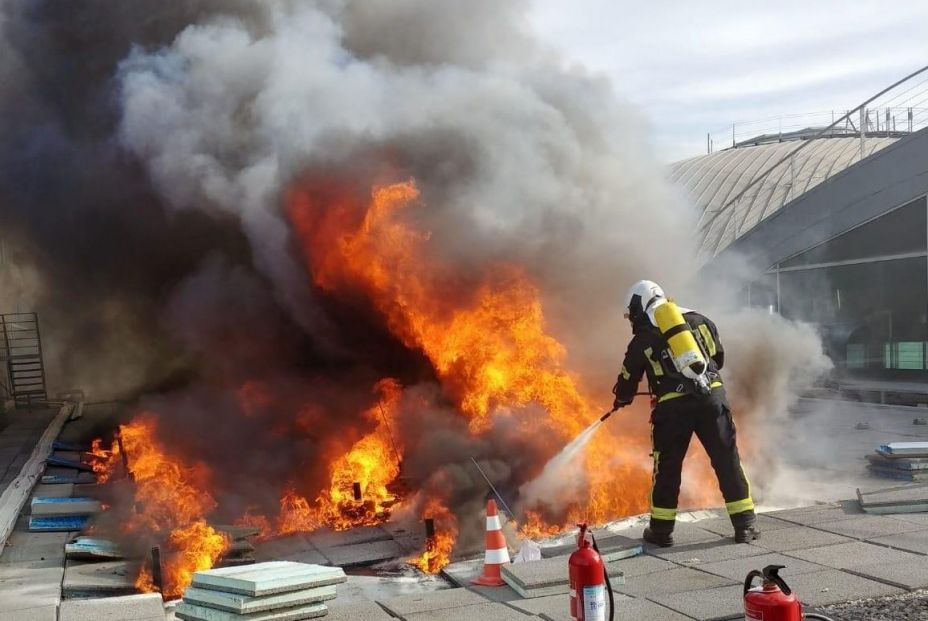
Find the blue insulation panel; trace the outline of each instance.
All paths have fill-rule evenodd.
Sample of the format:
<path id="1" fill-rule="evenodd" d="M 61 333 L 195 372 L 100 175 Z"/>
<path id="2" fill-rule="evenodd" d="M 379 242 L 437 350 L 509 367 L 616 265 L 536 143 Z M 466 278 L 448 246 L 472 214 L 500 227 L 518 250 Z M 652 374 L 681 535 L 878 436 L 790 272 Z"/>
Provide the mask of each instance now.
<path id="1" fill-rule="evenodd" d="M 29 531 L 34 532 L 46 532 L 77 531 L 82 530 L 86 525 L 89 519 L 87 516 L 56 516 L 54 517 L 31 517 L 29 521 Z"/>

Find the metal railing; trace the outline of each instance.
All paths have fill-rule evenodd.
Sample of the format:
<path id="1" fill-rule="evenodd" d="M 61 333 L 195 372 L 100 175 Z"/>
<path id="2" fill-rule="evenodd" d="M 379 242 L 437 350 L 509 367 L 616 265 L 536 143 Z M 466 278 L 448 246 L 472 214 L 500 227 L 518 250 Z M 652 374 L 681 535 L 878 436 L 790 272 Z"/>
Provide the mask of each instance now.
<path id="1" fill-rule="evenodd" d="M 27 407 L 47 401 L 44 361 L 42 353 L 41 337 L 37 313 L 10 313 L 0 315 L 0 360 L 3 364 L 4 374 L 3 385 L 6 392 L 4 400 L 12 399 L 17 407 Z"/>
<path id="2" fill-rule="evenodd" d="M 712 153 L 720 149 L 735 148 L 818 137 L 852 137 L 860 135 L 860 119 L 850 117 L 855 110 L 834 110 L 786 115 L 733 123 L 730 127 L 707 133 L 707 153 Z M 928 107 L 870 107 L 865 110 L 863 121 L 864 133 L 871 136 L 900 137 L 928 127 Z M 842 117 L 844 122 L 838 122 Z"/>
<path id="3" fill-rule="evenodd" d="M 796 146 L 773 163 L 757 173 L 731 198 L 710 212 L 729 213 L 734 222 L 736 238 L 742 233 L 751 211 L 751 207 L 762 191 L 766 181 L 775 171 L 789 172 L 788 168 L 795 166 L 797 154 L 812 144 L 815 139 L 838 135 L 859 137 L 860 143 L 855 159 L 859 161 L 873 154 L 873 146 L 868 153 L 867 137 L 894 137 L 922 129 L 928 125 L 928 109 L 919 105 L 928 102 L 928 66 L 924 66 L 889 86 L 821 128 L 809 128 L 802 132 L 801 140 L 796 140 Z M 900 131 L 893 113 L 897 108 L 906 110 L 904 130 Z M 816 181 L 823 182 L 831 175 L 840 172 L 841 168 L 829 171 Z M 790 192 L 783 196 L 784 204 L 794 198 Z M 849 129 L 850 133 L 839 134 Z M 738 148 L 736 141 L 734 148 Z"/>

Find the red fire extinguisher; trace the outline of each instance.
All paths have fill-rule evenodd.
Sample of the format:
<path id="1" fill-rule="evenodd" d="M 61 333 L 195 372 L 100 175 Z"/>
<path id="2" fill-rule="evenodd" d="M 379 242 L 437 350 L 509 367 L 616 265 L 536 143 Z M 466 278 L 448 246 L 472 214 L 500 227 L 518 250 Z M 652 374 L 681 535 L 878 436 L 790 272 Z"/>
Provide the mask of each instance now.
<path id="1" fill-rule="evenodd" d="M 753 570 L 747 575 L 744 585 L 745 620 L 772 621 L 802 621 L 802 607 L 798 598 L 778 574 L 779 570 L 784 569 L 783 565 L 768 565 L 761 571 Z M 761 586 L 752 588 L 752 583 L 755 577 L 763 578 Z"/>
<path id="2" fill-rule="evenodd" d="M 604 562 L 598 551 L 593 535 L 588 530 L 587 523 L 578 524 L 579 530 L 577 541 L 578 548 L 569 558 L 570 617 L 578 621 L 606 621 L 606 601 L 607 595 L 609 600 L 609 619 L 612 621 L 614 612 L 613 605 L 613 596 Z"/>

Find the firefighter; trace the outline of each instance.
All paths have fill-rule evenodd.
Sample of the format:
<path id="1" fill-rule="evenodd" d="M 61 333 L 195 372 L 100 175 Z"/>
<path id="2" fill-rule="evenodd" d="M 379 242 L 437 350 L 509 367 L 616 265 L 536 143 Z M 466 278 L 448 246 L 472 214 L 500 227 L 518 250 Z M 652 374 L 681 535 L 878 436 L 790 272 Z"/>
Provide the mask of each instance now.
<path id="1" fill-rule="evenodd" d="M 658 285 L 650 281 L 640 281 L 629 289 L 626 300 L 627 317 L 632 324 L 633 335 L 613 391 L 615 395 L 614 409 L 631 404 L 642 376 L 646 372 L 650 390 L 656 403 L 651 416 L 653 469 L 650 516 L 650 524 L 643 534 L 645 541 L 664 547 L 672 546 L 683 460 L 694 432 L 707 451 L 718 480 L 734 529 L 736 542 L 745 543 L 759 537 L 749 481 L 742 468 L 736 443 L 736 432 L 720 374 L 724 361 L 724 353 L 715 324 L 699 313 L 678 307 L 666 297 Z"/>

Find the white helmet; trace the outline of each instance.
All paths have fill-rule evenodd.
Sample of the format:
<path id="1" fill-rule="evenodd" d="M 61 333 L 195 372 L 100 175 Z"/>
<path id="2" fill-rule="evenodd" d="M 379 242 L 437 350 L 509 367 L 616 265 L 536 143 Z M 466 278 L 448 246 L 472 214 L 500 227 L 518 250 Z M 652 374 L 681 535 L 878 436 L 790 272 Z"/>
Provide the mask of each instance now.
<path id="1" fill-rule="evenodd" d="M 647 315 L 654 324 L 653 316 L 653 312 L 656 307 L 666 302 L 666 297 L 664 291 L 659 285 L 652 281 L 646 280 L 640 280 L 630 287 L 627 293 L 625 301 L 625 307 L 626 311 L 625 316 L 633 321 Z"/>

